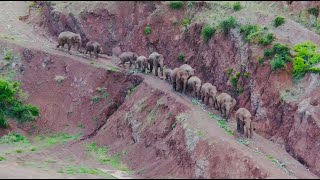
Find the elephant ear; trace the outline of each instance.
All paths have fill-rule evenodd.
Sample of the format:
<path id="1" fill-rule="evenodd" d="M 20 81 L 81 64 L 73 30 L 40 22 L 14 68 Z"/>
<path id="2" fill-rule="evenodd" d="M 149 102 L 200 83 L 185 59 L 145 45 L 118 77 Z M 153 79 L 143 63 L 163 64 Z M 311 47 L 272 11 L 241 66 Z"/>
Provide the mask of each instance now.
<path id="1" fill-rule="evenodd" d="M 232 102 L 232 106 L 235 106 L 237 102 L 233 97 Z"/>

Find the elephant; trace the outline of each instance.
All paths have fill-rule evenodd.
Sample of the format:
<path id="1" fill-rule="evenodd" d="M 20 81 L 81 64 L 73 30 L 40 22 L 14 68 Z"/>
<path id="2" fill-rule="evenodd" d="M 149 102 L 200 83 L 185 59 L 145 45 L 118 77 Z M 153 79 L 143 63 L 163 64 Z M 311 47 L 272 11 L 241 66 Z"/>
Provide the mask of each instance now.
<path id="1" fill-rule="evenodd" d="M 71 51 L 71 46 L 75 45 L 75 44 L 79 45 L 77 47 L 77 51 L 81 52 L 79 50 L 79 49 L 82 45 L 81 38 L 80 34 L 78 34 L 68 31 L 63 31 L 65 32 L 61 32 L 58 37 L 58 46 L 57 44 L 56 48 L 63 47 L 66 43 L 68 46 L 68 51 L 71 56 L 71 54 L 70 49 Z"/>
<path id="2" fill-rule="evenodd" d="M 163 70 L 164 62 L 163 64 L 164 59 L 163 55 L 156 52 L 153 52 L 153 53 L 149 55 L 148 62 L 150 66 L 150 72 L 152 73 L 154 67 L 155 72 L 155 76 L 158 76 L 158 69 L 160 66 L 161 75 L 162 77 L 159 77 L 162 79 L 163 78 Z"/>
<path id="3" fill-rule="evenodd" d="M 193 76 L 195 72 L 195 68 L 194 70 L 190 65 L 186 64 L 182 64 L 184 65 L 180 66 L 180 68 L 185 70 L 186 71 L 191 75 L 189 76 Z"/>
<path id="4" fill-rule="evenodd" d="M 122 65 L 123 67 L 126 62 L 130 62 L 130 67 L 134 64 L 135 64 L 136 61 L 138 56 L 136 53 L 130 52 L 123 52 L 119 57 L 121 61 L 119 64 L 119 66 Z"/>
<path id="5" fill-rule="evenodd" d="M 164 65 L 164 77 L 166 81 L 167 79 L 167 81 L 172 83 L 171 75 L 173 70 L 169 68 L 166 67 L 166 65 Z"/>
<path id="6" fill-rule="evenodd" d="M 210 83 L 206 83 L 202 85 L 201 90 L 201 94 L 200 98 L 202 101 L 203 102 L 207 105 L 208 105 L 209 101 L 210 96 L 211 97 L 215 97 L 217 92 L 216 87 Z"/>
<path id="7" fill-rule="evenodd" d="M 247 138 L 252 138 L 253 136 L 253 131 L 252 116 L 250 112 L 246 109 L 244 108 L 240 108 L 236 111 L 235 116 L 237 123 L 237 131 L 241 133 L 241 134 L 245 134 Z"/>
<path id="8" fill-rule="evenodd" d="M 94 41 L 90 40 L 92 41 L 89 41 L 86 45 L 85 53 L 86 55 L 88 51 L 90 55 L 91 58 L 91 52 L 94 52 L 96 58 L 98 58 L 98 54 L 102 53 L 102 48 L 98 42 Z"/>
<path id="9" fill-rule="evenodd" d="M 172 71 L 171 76 L 172 82 L 172 86 L 174 90 L 179 91 L 181 89 L 181 85 L 183 88 L 182 92 L 185 93 L 186 91 L 187 82 L 190 77 L 189 73 L 186 71 L 180 68 L 176 68 Z"/>
<path id="10" fill-rule="evenodd" d="M 201 84 L 202 86 L 201 82 L 200 78 L 199 78 L 196 76 L 191 76 L 188 80 L 187 84 L 187 88 L 192 90 L 192 95 L 195 97 L 200 98 L 201 96 L 200 97 Z"/>
<path id="11" fill-rule="evenodd" d="M 144 56 L 139 56 L 136 61 L 135 66 L 135 68 L 140 70 L 140 71 L 144 72 L 148 69 L 148 65 L 147 58 Z"/>
<path id="12" fill-rule="evenodd" d="M 237 101 L 228 94 L 226 93 L 222 93 L 218 95 L 216 99 L 217 99 L 217 104 L 221 114 L 225 116 L 227 121 L 230 119 L 230 116 L 233 111 L 234 106 L 236 105 Z"/>

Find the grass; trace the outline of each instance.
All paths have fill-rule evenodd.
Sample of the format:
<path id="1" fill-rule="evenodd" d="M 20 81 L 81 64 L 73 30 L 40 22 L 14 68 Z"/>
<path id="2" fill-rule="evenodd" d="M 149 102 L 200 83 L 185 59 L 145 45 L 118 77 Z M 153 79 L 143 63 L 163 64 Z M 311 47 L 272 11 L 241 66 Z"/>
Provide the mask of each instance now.
<path id="1" fill-rule="evenodd" d="M 4 59 L 8 61 L 13 59 L 13 55 L 12 51 L 5 48 L 4 51 Z"/>
<path id="2" fill-rule="evenodd" d="M 242 9 L 240 2 L 235 2 L 233 5 L 233 9 L 234 11 L 238 11 Z"/>
<path id="3" fill-rule="evenodd" d="M 86 151 L 88 152 L 96 158 L 101 164 L 105 164 L 117 169 L 124 171 L 129 171 L 129 170 L 126 166 L 121 163 L 121 157 L 122 153 L 117 153 L 111 156 L 108 155 L 108 148 L 106 147 L 98 147 L 95 141 L 92 143 L 87 145 L 86 147 Z"/>
<path id="4" fill-rule="evenodd" d="M 151 34 L 152 30 L 150 26 L 148 25 L 146 26 L 145 26 L 144 30 L 144 34 L 147 35 Z"/>
<path id="5" fill-rule="evenodd" d="M 19 149 L 15 151 L 17 152 L 15 153 L 22 153 L 24 151 Z"/>
<path id="6" fill-rule="evenodd" d="M 101 97 L 99 96 L 93 96 L 91 99 L 92 103 L 96 104 L 97 103 L 101 100 Z"/>
<path id="7" fill-rule="evenodd" d="M 132 93 L 136 91 L 137 87 L 137 85 L 133 84 L 130 88 L 127 93 L 127 96 L 125 97 L 129 97 Z"/>
<path id="8" fill-rule="evenodd" d="M 216 28 L 210 25 L 206 25 L 202 28 L 201 33 L 202 37 L 205 42 L 208 42 L 212 37 L 216 31 Z"/>
<path id="9" fill-rule="evenodd" d="M 183 52 L 180 52 L 178 55 L 178 59 L 180 62 L 184 62 L 185 58 L 185 56 Z"/>
<path id="10" fill-rule="evenodd" d="M 233 68 L 230 68 L 226 70 L 226 74 L 228 77 L 232 74 L 233 70 Z"/>
<path id="11" fill-rule="evenodd" d="M 116 179 L 115 177 L 111 175 L 100 170 L 96 169 L 89 168 L 85 166 L 76 166 L 69 165 L 65 166 L 61 169 L 58 172 L 58 173 L 74 175 L 79 174 L 88 174 L 101 176 L 108 179 Z"/>
<path id="12" fill-rule="evenodd" d="M 276 27 L 278 27 L 285 23 L 285 19 L 286 18 L 279 16 L 275 18 L 273 22 L 273 26 Z"/>
<path id="13" fill-rule="evenodd" d="M 226 121 L 220 117 L 212 113 L 209 113 L 209 115 L 212 119 L 216 120 L 217 124 L 218 122 L 219 127 L 223 128 L 229 135 L 233 135 L 235 134 L 234 131 L 231 130 L 228 125 Z"/>
<path id="14" fill-rule="evenodd" d="M 222 30 L 225 35 L 228 34 L 231 29 L 235 28 L 238 24 L 236 20 L 233 16 L 230 16 L 230 17 L 224 20 L 219 23 L 219 26 Z"/>
<path id="15" fill-rule="evenodd" d="M 284 69 L 285 65 L 285 60 L 284 62 L 283 57 L 279 56 L 276 55 L 274 59 L 273 60 L 272 59 L 270 63 L 271 65 L 273 71 L 274 69 L 274 71 L 278 69 Z"/>
<path id="16" fill-rule="evenodd" d="M 85 129 L 85 126 L 82 124 L 81 124 L 77 126 L 80 127 L 78 128 Z"/>
<path id="17" fill-rule="evenodd" d="M 268 34 L 264 36 L 259 38 L 258 43 L 264 46 L 266 46 L 272 43 L 276 38 L 273 33 L 268 33 Z"/>
<path id="18" fill-rule="evenodd" d="M 187 18 L 184 18 L 183 20 L 182 18 L 181 25 L 186 28 L 191 24 L 191 19 Z"/>
<path id="19" fill-rule="evenodd" d="M 66 77 L 62 76 L 59 75 L 54 78 L 54 80 L 58 83 L 56 84 L 60 84 L 66 79 L 64 78 Z"/>
<path id="20" fill-rule="evenodd" d="M 264 62 L 264 58 L 262 57 L 258 57 L 258 61 L 259 65 L 262 65 Z"/>
<path id="21" fill-rule="evenodd" d="M 0 161 L 2 161 L 7 160 L 2 156 L 0 156 Z"/>
<path id="22" fill-rule="evenodd" d="M 240 138 L 238 138 L 237 141 L 242 144 L 246 146 L 248 146 L 250 143 L 248 140 Z"/>
<path id="23" fill-rule="evenodd" d="M 314 8 L 309 8 L 308 11 L 308 13 L 314 15 L 312 16 L 318 17 L 319 13 L 319 9 L 317 8 L 312 7 Z"/>
<path id="24" fill-rule="evenodd" d="M 52 134 L 48 136 L 43 136 L 43 135 L 35 137 L 35 143 L 37 143 L 37 147 L 42 148 L 48 148 L 58 144 L 64 144 L 68 142 L 69 141 L 74 140 L 78 140 L 79 138 L 82 134 L 80 133 L 76 135 L 69 135 L 65 133 L 55 133 L 57 134 Z"/>
<path id="25" fill-rule="evenodd" d="M 171 1 L 170 0 L 169 5 L 172 9 L 174 9 L 178 10 L 183 8 L 184 4 L 184 2 L 182 1 Z"/>

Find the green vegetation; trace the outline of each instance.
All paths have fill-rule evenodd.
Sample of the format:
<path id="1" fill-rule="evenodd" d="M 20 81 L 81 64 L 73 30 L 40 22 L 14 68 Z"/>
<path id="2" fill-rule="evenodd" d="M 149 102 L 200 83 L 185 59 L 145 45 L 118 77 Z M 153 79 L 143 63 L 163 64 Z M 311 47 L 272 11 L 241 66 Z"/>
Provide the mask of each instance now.
<path id="1" fill-rule="evenodd" d="M 134 84 L 130 87 L 130 88 L 127 93 L 127 97 L 129 97 L 132 93 L 136 91 L 138 85 Z"/>
<path id="2" fill-rule="evenodd" d="M 278 16 L 278 18 L 277 16 L 273 22 L 274 27 L 278 27 L 285 23 L 285 18 L 283 17 Z"/>
<path id="3" fill-rule="evenodd" d="M 13 55 L 12 51 L 5 48 L 4 51 L 4 59 L 8 61 L 12 59 L 13 59 Z"/>
<path id="4" fill-rule="evenodd" d="M 283 69 L 285 67 L 285 63 L 282 57 L 281 56 L 277 56 L 277 54 L 273 60 L 271 60 L 270 65 L 271 63 L 272 70 Z"/>
<path id="5" fill-rule="evenodd" d="M 145 26 L 144 30 L 144 34 L 147 35 L 151 34 L 152 30 L 150 26 L 148 25 L 146 26 Z"/>
<path id="6" fill-rule="evenodd" d="M 240 2 L 235 2 L 233 5 L 233 9 L 234 11 L 238 11 L 242 8 Z"/>
<path id="7" fill-rule="evenodd" d="M 293 78 L 296 79 L 301 79 L 307 72 L 318 73 L 320 72 L 319 70 L 320 68 L 314 67 L 314 65 L 318 64 L 320 61 L 320 53 L 317 52 L 317 45 L 314 43 L 310 41 L 306 41 L 295 45 L 294 47 L 294 51 L 298 52 L 296 56 L 293 60 Z"/>
<path id="8" fill-rule="evenodd" d="M 266 46 L 270 44 L 276 39 L 274 35 L 272 34 L 274 33 L 269 33 L 264 36 L 260 37 L 258 41 L 259 43 L 260 44 L 264 46 Z"/>
<path id="9" fill-rule="evenodd" d="M 6 159 L 4 157 L 0 156 L 0 161 L 4 161 Z"/>
<path id="10" fill-rule="evenodd" d="M 30 142 L 23 136 L 17 133 L 13 132 L 1 137 L 0 140 L 0 144 L 5 144 L 20 143 L 24 143 L 29 144 Z"/>
<path id="11" fill-rule="evenodd" d="M 57 144 L 64 144 L 69 141 L 74 140 L 78 140 L 81 135 L 81 133 L 76 135 L 69 135 L 65 133 L 55 133 L 57 134 L 52 134 L 48 136 L 43 136 L 43 135 L 35 137 L 35 141 L 38 145 L 39 147 L 44 148 L 48 148 L 53 146 Z"/>
<path id="12" fill-rule="evenodd" d="M 248 78 L 252 75 L 248 72 L 246 72 L 242 75 L 246 78 Z"/>
<path id="13" fill-rule="evenodd" d="M 115 168 L 123 171 L 127 171 L 129 170 L 126 166 L 121 163 L 121 157 L 122 153 L 116 153 L 115 155 L 109 156 L 108 155 L 108 148 L 106 147 L 98 147 L 95 141 L 92 143 L 87 145 L 86 147 L 86 151 L 90 153 L 102 164 L 110 165 L 111 166 Z"/>
<path id="14" fill-rule="evenodd" d="M 183 20 L 182 18 L 181 25 L 186 28 L 191 24 L 191 19 L 187 18 L 184 18 Z"/>
<path id="15" fill-rule="evenodd" d="M 233 68 L 229 68 L 226 72 L 226 73 L 228 77 L 232 74 L 233 70 Z"/>
<path id="16" fill-rule="evenodd" d="M 288 45 L 285 44 L 275 43 L 272 49 L 266 49 L 264 52 L 265 59 L 266 58 L 273 58 L 270 63 L 273 70 L 282 69 L 285 67 L 285 63 L 290 62 L 291 60 L 290 49 Z"/>
<path id="17" fill-rule="evenodd" d="M 264 62 L 264 58 L 262 57 L 258 57 L 258 62 L 261 66 Z"/>
<path id="18" fill-rule="evenodd" d="M 65 77 L 63 76 L 57 76 L 54 78 L 57 83 L 60 84 L 65 80 Z"/>
<path id="19" fill-rule="evenodd" d="M 34 118 L 38 117 L 40 112 L 38 108 L 32 105 L 28 104 L 23 104 L 23 103 L 20 96 L 22 91 L 21 91 L 19 82 L 13 82 L 6 80 L 0 79 L 0 126 L 4 128 L 8 128 L 8 123 L 6 119 L 6 117 L 16 118 L 19 123 L 36 120 Z"/>
<path id="20" fill-rule="evenodd" d="M 250 143 L 248 140 L 239 138 L 240 139 L 237 139 L 238 142 L 246 146 L 248 146 Z"/>
<path id="21" fill-rule="evenodd" d="M 91 100 L 94 104 L 98 103 L 101 99 L 101 97 L 99 96 L 93 96 L 91 99 Z"/>
<path id="22" fill-rule="evenodd" d="M 178 59 L 180 62 L 184 62 L 185 58 L 185 56 L 183 52 L 180 52 L 178 55 Z"/>
<path id="23" fill-rule="evenodd" d="M 58 171 L 58 173 L 68 174 L 72 175 L 81 174 L 85 174 L 98 175 L 108 179 L 116 179 L 116 178 L 109 174 L 97 169 L 93 169 L 83 166 L 75 166 L 67 165 Z"/>
<path id="24" fill-rule="evenodd" d="M 317 8 L 309 8 L 308 10 L 309 14 L 311 14 L 315 16 L 316 17 L 318 17 L 319 13 L 319 9 Z"/>
<path id="25" fill-rule="evenodd" d="M 228 134 L 233 135 L 235 134 L 234 131 L 231 130 L 226 122 L 227 121 L 218 116 L 212 113 L 209 113 L 209 115 L 211 118 L 216 120 L 219 126 L 220 127 L 224 129 Z"/>
<path id="26" fill-rule="evenodd" d="M 19 149 L 15 151 L 17 152 L 15 153 L 22 153 L 23 151 Z"/>
<path id="27" fill-rule="evenodd" d="M 219 23 L 219 27 L 221 28 L 224 33 L 224 34 L 228 34 L 228 33 L 230 30 L 231 29 L 236 27 L 237 26 L 237 22 L 235 18 L 232 16 L 231 15 L 228 19 L 224 20 Z"/>
<path id="28" fill-rule="evenodd" d="M 202 29 L 201 34 L 204 41 L 207 42 L 210 40 L 216 31 L 215 27 L 209 25 L 205 25 Z"/>
<path id="29" fill-rule="evenodd" d="M 170 0 L 169 5 L 172 9 L 178 9 L 176 10 L 183 8 L 184 4 L 184 2 L 182 1 L 171 1 Z"/>

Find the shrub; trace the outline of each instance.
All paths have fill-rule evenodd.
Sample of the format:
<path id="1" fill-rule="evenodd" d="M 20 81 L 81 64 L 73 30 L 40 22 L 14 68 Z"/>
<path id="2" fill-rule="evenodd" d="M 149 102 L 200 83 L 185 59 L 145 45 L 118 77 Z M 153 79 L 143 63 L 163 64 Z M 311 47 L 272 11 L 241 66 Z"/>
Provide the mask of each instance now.
<path id="1" fill-rule="evenodd" d="M 184 26 L 186 29 L 191 23 L 191 19 L 187 18 L 184 18 L 181 22 L 182 26 Z"/>
<path id="2" fill-rule="evenodd" d="M 316 17 L 318 17 L 319 13 L 319 9 L 317 8 L 310 8 L 309 7 L 308 12 Z"/>
<path id="3" fill-rule="evenodd" d="M 259 39 L 259 44 L 266 46 L 272 43 L 273 40 L 275 40 L 275 35 L 274 37 L 273 33 L 268 33 L 268 34 L 260 38 Z"/>
<path id="4" fill-rule="evenodd" d="M 272 69 L 272 70 L 283 69 L 285 67 L 285 63 L 282 57 L 283 56 L 280 56 L 276 55 L 274 59 L 270 62 Z"/>
<path id="5" fill-rule="evenodd" d="M 306 72 L 307 68 L 307 63 L 306 65 L 304 59 L 300 58 L 302 57 L 296 57 L 295 59 L 294 57 L 293 66 L 293 76 L 295 79 L 299 79 L 303 77 Z"/>
<path id="6" fill-rule="evenodd" d="M 270 57 L 274 54 L 273 53 L 272 49 L 265 49 L 264 52 L 264 57 L 267 57 L 265 58 Z"/>
<path id="7" fill-rule="evenodd" d="M 278 43 L 274 45 L 272 50 L 274 55 L 275 54 L 281 55 L 284 61 L 287 62 L 291 61 L 290 54 L 290 49 L 288 45 L 284 44 L 282 44 Z"/>
<path id="8" fill-rule="evenodd" d="M 261 66 L 264 62 L 264 61 L 263 57 L 259 57 L 258 60 L 258 62 Z"/>
<path id="9" fill-rule="evenodd" d="M 219 27 L 223 30 L 224 34 L 227 34 L 228 33 L 230 29 L 235 28 L 237 25 L 236 19 L 232 16 L 227 19 L 221 22 L 220 21 Z"/>
<path id="10" fill-rule="evenodd" d="M 185 56 L 183 52 L 180 52 L 178 55 L 178 59 L 180 62 L 184 62 Z"/>
<path id="11" fill-rule="evenodd" d="M 242 75 L 246 78 L 248 78 L 252 75 L 248 72 L 246 72 Z"/>
<path id="12" fill-rule="evenodd" d="M 316 73 L 320 74 L 320 68 L 314 67 L 312 67 L 308 69 L 309 72 Z"/>
<path id="13" fill-rule="evenodd" d="M 19 118 L 17 119 L 21 122 L 33 121 L 36 117 L 38 117 L 40 112 L 38 108 L 32 105 L 28 104 L 24 105 L 19 105 L 12 107 L 11 112 L 12 113 L 14 117 Z"/>
<path id="14" fill-rule="evenodd" d="M 274 27 L 278 27 L 285 23 L 285 21 L 284 17 L 277 16 L 279 17 L 276 17 L 273 23 Z"/>
<path id="15" fill-rule="evenodd" d="M 241 26 L 240 31 L 241 34 L 243 34 L 244 38 L 245 41 L 248 42 L 252 42 L 256 40 L 261 34 L 261 30 L 259 26 L 255 25 L 248 24 L 246 25 Z"/>
<path id="16" fill-rule="evenodd" d="M 12 59 L 13 57 L 12 51 L 5 49 L 4 50 L 4 59 L 8 61 Z"/>
<path id="17" fill-rule="evenodd" d="M 213 26 L 207 25 L 205 25 L 202 29 L 201 33 L 203 38 L 205 42 L 208 42 L 214 34 L 216 31 L 216 30 Z"/>
<path id="18" fill-rule="evenodd" d="M 228 77 L 232 74 L 233 70 L 233 68 L 228 68 L 230 69 L 226 70 L 226 73 Z"/>
<path id="19" fill-rule="evenodd" d="M 150 26 L 148 25 L 146 26 L 145 26 L 144 30 L 144 34 L 147 35 L 151 34 L 152 31 Z"/>
<path id="20" fill-rule="evenodd" d="M 0 157 L 0 161 L 6 160 L 5 159 L 5 158 L 1 156 Z"/>
<path id="21" fill-rule="evenodd" d="M 242 8 L 240 2 L 235 2 L 233 5 L 233 9 L 234 11 L 238 11 Z"/>
<path id="22" fill-rule="evenodd" d="M 183 1 L 171 1 L 169 4 L 172 9 L 181 9 L 183 7 L 184 3 Z"/>

